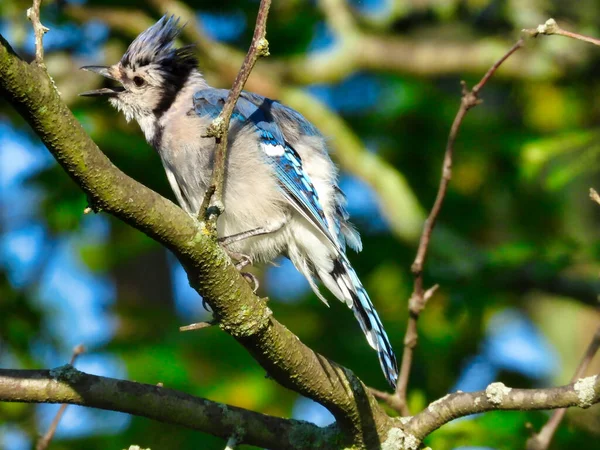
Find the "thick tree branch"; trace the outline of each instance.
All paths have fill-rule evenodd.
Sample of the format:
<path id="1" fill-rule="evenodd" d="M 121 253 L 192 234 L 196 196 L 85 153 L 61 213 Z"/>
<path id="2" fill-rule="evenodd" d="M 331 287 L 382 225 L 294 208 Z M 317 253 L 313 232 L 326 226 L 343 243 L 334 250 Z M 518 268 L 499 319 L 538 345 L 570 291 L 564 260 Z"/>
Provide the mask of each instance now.
<path id="1" fill-rule="evenodd" d="M 307 433 L 325 433 L 325 442 L 320 441 L 323 435 L 313 435 L 315 440 L 301 443 L 304 447 L 327 448 L 348 445 L 371 448 L 381 447 L 415 449 L 426 435 L 454 418 L 495 409 L 543 409 L 573 406 L 587 407 L 600 400 L 600 388 L 597 376 L 590 377 L 564 387 L 541 390 L 511 390 L 498 383 L 489 386 L 485 392 L 452 394 L 434 403 L 413 418 L 393 421 L 384 414 L 359 380 L 350 372 L 304 346 L 295 336 L 273 318 L 264 301 L 256 297 L 211 236 L 210 230 L 195 221 L 173 204 L 120 172 L 93 143 L 61 100 L 44 71 L 36 64 L 30 65 L 20 60 L 0 35 L 0 92 L 25 118 L 65 170 L 98 207 L 138 229 L 173 251 L 185 267 L 191 284 L 212 308 L 220 327 L 242 344 L 277 382 L 316 401 L 331 410 L 338 422 L 326 430 L 306 428 Z M 277 424 L 267 428 L 273 438 L 287 436 L 284 431 L 300 422 L 278 419 L 192 397 L 163 388 L 85 375 L 69 367 L 51 371 L 0 371 L 0 399 L 15 401 L 74 403 L 114 410 L 120 405 L 128 412 L 161 420 L 157 413 L 171 407 L 167 420 L 198 429 L 208 423 L 203 430 L 227 438 L 240 435 L 237 419 L 244 420 L 244 436 L 260 434 L 265 429 L 265 421 L 275 420 Z M 476 105 L 478 91 L 494 71 L 490 72 L 470 93 Z M 182 404 L 189 405 L 189 410 L 203 413 L 202 418 L 180 413 Z M 263 446 L 288 449 L 278 440 Z M 126 404 L 120 404 L 119 399 L 127 400 Z"/>
<path id="2" fill-rule="evenodd" d="M 334 425 L 323 429 L 307 422 L 274 417 L 193 396 L 168 388 L 87 374 L 79 371 L 68 364 L 53 370 L 12 370 L 0 369 L 0 401 L 35 403 L 58 403 L 73 404 L 115 411 L 119 411 L 197 430 L 227 439 L 235 434 L 237 442 L 268 448 L 303 450 L 311 448 L 335 449 L 336 435 L 340 430 Z"/>
<path id="3" fill-rule="evenodd" d="M 14 370 L 0 369 L 0 401 L 43 403 L 66 403 L 129 413 L 206 432 L 227 439 L 235 436 L 236 442 L 270 448 L 293 449 L 317 448 L 322 449 L 337 449 L 344 446 L 340 438 L 341 431 L 336 424 L 323 429 L 307 422 L 278 418 L 211 401 L 159 386 L 138 383 L 86 374 L 67 365 L 51 370 Z M 493 383 L 484 391 L 450 394 L 434 402 L 416 416 L 396 421 L 395 426 L 385 430 L 380 430 L 381 440 L 366 444 L 367 448 L 389 448 L 416 450 L 425 437 L 451 420 L 473 414 L 496 410 L 539 410 L 570 407 L 587 408 L 600 401 L 600 377 L 595 375 L 565 386 L 545 389 L 511 389 L 500 383 Z"/>
<path id="4" fill-rule="evenodd" d="M 91 140 L 79 123 L 61 100 L 45 72 L 35 65 L 30 65 L 16 57 L 4 39 L 0 35 L 0 92 L 25 118 L 63 168 L 88 196 L 95 206 L 143 232 L 172 251 L 185 267 L 191 284 L 211 307 L 220 327 L 240 342 L 278 383 L 320 403 L 332 412 L 345 433 L 344 438 L 357 445 L 378 440 L 378 432 L 389 428 L 392 424 L 362 383 L 349 371 L 319 355 L 301 343 L 296 336 L 273 318 L 265 302 L 254 295 L 248 284 L 240 275 L 227 256 L 213 240 L 209 231 L 174 204 L 130 178 L 113 165 Z"/>

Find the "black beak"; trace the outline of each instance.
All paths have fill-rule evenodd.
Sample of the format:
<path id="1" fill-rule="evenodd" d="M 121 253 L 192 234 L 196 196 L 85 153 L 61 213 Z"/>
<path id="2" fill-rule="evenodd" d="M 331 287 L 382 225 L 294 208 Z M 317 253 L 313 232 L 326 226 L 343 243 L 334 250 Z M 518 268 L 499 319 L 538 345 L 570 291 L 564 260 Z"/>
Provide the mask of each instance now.
<path id="1" fill-rule="evenodd" d="M 123 86 L 113 86 L 115 87 L 103 88 L 84 92 L 79 94 L 81 96 L 116 96 L 125 90 Z M 80 69 L 96 73 L 110 79 L 118 81 L 110 72 L 108 67 L 102 66 L 85 66 Z"/>

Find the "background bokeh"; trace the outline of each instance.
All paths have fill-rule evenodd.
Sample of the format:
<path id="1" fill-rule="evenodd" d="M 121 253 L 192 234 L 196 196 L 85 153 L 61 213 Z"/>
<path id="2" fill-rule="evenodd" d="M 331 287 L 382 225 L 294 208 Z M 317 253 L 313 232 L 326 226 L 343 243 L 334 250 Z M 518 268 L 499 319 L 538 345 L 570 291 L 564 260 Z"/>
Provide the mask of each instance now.
<path id="1" fill-rule="evenodd" d="M 501 69 L 483 91 L 484 103 L 469 114 L 459 134 L 452 183 L 435 233 L 425 274 L 427 283 L 442 285 L 422 316 L 409 398 L 412 412 L 452 390 L 479 390 L 495 379 L 515 387 L 543 387 L 567 382 L 600 320 L 596 307 L 600 283 L 600 207 L 588 200 L 588 188 L 599 187 L 600 49 L 567 38 L 547 37 L 530 42 Z M 533 27 L 554 16 L 565 28 L 600 37 L 600 4 L 594 0 L 460 0 L 321 0 L 274 1 L 268 25 L 271 57 L 259 63 L 247 88 L 292 104 L 322 129 L 330 141 L 354 222 L 363 236 L 365 251 L 350 257 L 378 309 L 397 352 L 401 352 L 412 280 L 410 270 L 422 219 L 435 197 L 447 134 L 460 100 L 460 79 L 475 83 L 518 37 L 520 28 Z M 90 373 L 154 383 L 262 412 L 327 424 L 333 419 L 325 409 L 275 384 L 236 342 L 216 327 L 180 334 L 178 326 L 210 318 L 174 257 L 147 237 L 102 213 L 85 215 L 86 197 L 63 172 L 16 112 L 0 97 L 0 368 L 48 368 L 66 364 L 75 345 L 84 344 L 89 351 L 78 359 L 77 367 Z M 129 124 L 102 100 L 76 97 L 78 92 L 98 87 L 101 80 L 77 67 L 118 61 L 131 39 L 165 13 L 190 14 L 183 42 L 197 42 L 203 72 L 214 86 L 229 87 L 251 39 L 258 0 L 198 1 L 43 1 L 42 20 L 51 30 L 45 37 L 46 64 L 66 102 L 103 151 L 125 172 L 165 196 L 173 199 L 159 160 L 135 124 Z M 337 302 L 323 307 L 288 261 L 255 270 L 276 317 L 314 349 L 354 370 L 368 385 L 386 389 L 375 354 L 370 350 L 350 311 Z M 221 449 L 225 443 L 208 435 L 128 415 L 69 406 L 51 449 L 122 449 L 134 444 L 155 449 Z M 457 420 L 431 435 L 426 442 L 437 450 L 459 448 L 522 449 L 529 434 L 527 423 L 538 429 L 549 416 L 543 412 L 502 412 Z M 47 428 L 59 405 L 0 404 L 0 449 L 29 449 Z M 570 411 L 551 448 L 596 449 L 600 427 L 600 408 Z M 29 1 L 1 0 L 0 31 L 23 58 L 32 59 L 33 37 L 25 14 Z"/>

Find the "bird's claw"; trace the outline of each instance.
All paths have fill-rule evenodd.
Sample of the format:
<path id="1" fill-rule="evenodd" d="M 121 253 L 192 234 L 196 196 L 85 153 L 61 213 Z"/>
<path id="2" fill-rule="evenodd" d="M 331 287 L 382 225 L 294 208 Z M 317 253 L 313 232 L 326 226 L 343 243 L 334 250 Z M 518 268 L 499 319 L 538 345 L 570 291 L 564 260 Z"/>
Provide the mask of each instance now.
<path id="1" fill-rule="evenodd" d="M 252 266 L 253 262 L 252 258 L 246 255 L 242 254 L 238 254 L 237 261 L 235 265 L 236 269 L 240 270 L 247 266 Z"/>
<path id="2" fill-rule="evenodd" d="M 245 278 L 248 283 L 252 284 L 252 287 L 253 293 L 256 293 L 260 285 L 258 278 L 254 275 L 248 272 L 240 272 L 241 275 Z"/>
<path id="3" fill-rule="evenodd" d="M 249 256 L 241 253 L 235 252 L 228 250 L 226 246 L 222 244 L 222 246 L 231 259 L 236 261 L 234 265 L 235 267 L 248 282 L 248 283 L 252 284 L 252 289 L 255 294 L 258 289 L 260 284 L 258 278 L 254 275 L 250 273 L 246 272 L 241 272 L 242 269 L 248 266 L 253 266 L 253 259 Z"/>

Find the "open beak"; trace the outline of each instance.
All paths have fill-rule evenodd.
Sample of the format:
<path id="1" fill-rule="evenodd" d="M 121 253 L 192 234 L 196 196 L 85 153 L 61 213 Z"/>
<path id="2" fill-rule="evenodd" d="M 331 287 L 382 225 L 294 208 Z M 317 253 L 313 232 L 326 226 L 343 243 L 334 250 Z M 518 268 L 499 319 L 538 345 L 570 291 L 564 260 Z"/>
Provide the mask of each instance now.
<path id="1" fill-rule="evenodd" d="M 116 85 L 112 87 L 93 90 L 84 92 L 79 94 L 81 96 L 88 96 L 92 97 L 99 96 L 109 96 L 111 97 L 116 96 L 125 90 L 123 86 Z M 110 79 L 118 81 L 110 72 L 109 67 L 101 66 L 85 66 L 80 69 L 96 73 Z"/>

